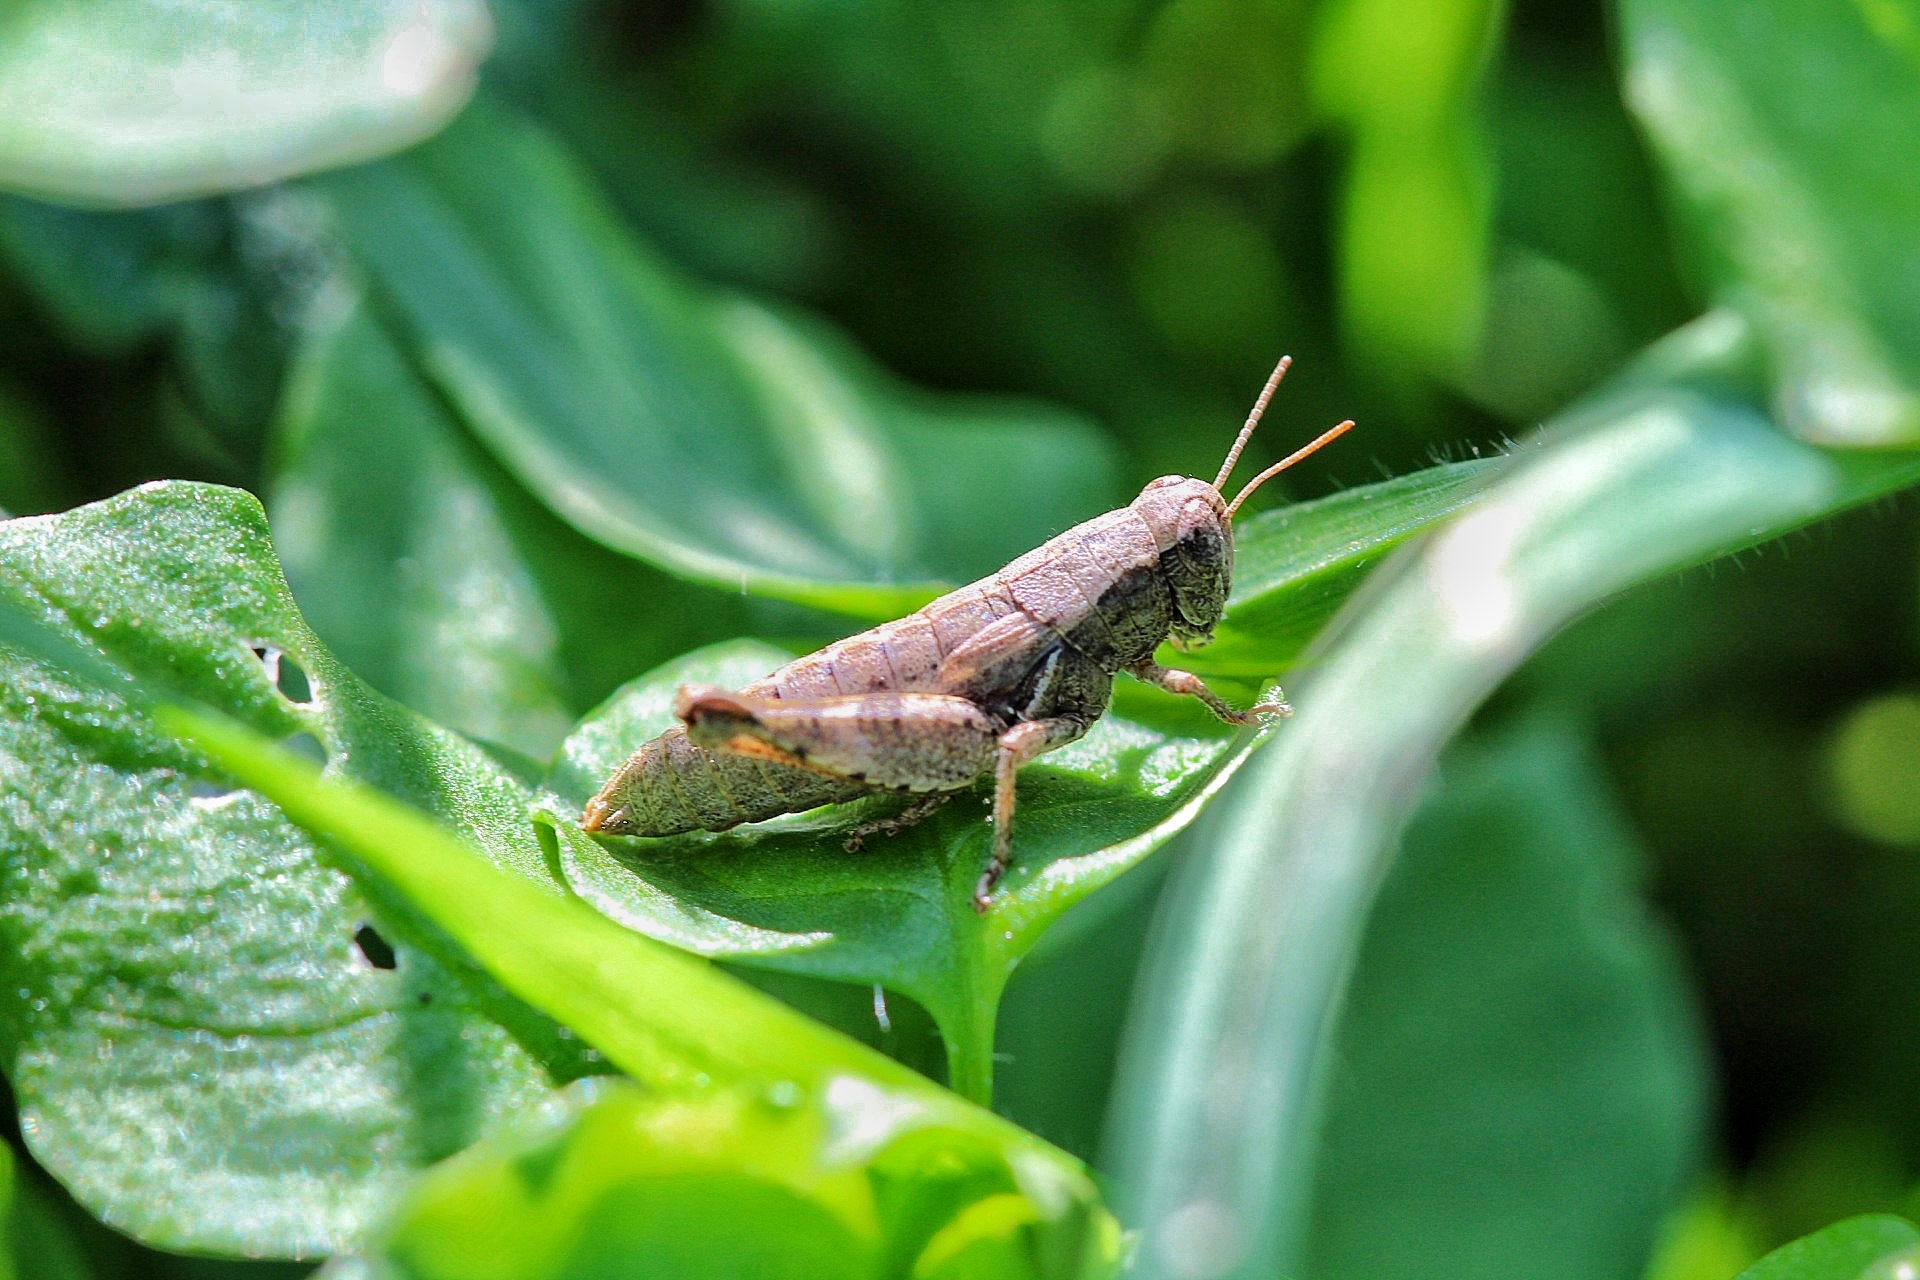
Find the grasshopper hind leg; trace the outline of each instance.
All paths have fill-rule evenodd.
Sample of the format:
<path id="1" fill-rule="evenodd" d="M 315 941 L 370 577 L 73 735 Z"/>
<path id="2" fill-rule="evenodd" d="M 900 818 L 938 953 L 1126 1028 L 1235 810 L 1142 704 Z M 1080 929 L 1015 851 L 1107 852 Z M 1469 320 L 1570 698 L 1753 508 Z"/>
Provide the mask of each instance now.
<path id="1" fill-rule="evenodd" d="M 905 810 L 893 816 L 863 823 L 850 832 L 844 843 L 844 848 L 851 853 L 861 852 L 867 838 L 875 834 L 893 835 L 916 825 L 948 802 L 953 797 L 954 792 L 934 792 L 920 798 Z"/>

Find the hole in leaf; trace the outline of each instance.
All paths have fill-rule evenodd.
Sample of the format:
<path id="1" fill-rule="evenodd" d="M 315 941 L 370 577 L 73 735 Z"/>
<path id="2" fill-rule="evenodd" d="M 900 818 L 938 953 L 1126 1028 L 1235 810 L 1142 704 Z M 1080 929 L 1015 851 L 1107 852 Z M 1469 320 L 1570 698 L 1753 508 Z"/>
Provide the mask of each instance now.
<path id="1" fill-rule="evenodd" d="M 372 925 L 363 923 L 354 933 L 353 941 L 365 960 L 376 969 L 391 970 L 396 969 L 397 961 L 394 949 Z"/>
<path id="2" fill-rule="evenodd" d="M 266 674 L 282 695 L 293 703 L 308 703 L 312 697 L 311 683 L 300 665 L 275 646 L 261 643 L 250 646 L 252 651 L 261 662 Z"/>
<path id="3" fill-rule="evenodd" d="M 323 766 L 328 763 L 328 754 L 323 744 L 313 734 L 302 732 L 290 736 L 282 740 L 280 744 L 286 750 Z"/>

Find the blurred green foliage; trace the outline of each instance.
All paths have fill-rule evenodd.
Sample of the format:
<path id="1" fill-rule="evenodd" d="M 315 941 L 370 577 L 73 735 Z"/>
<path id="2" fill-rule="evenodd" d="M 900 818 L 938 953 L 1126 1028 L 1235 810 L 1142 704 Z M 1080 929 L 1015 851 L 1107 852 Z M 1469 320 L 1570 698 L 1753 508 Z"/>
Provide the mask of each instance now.
<path id="1" fill-rule="evenodd" d="M 1303 1276 L 1887 1277 L 1910 1263 L 1920 1213 L 1920 570 L 1902 497 L 1766 541 L 1913 478 L 1920 430 L 1920 9 L 1911 0 L 326 0 L 299 19 L 214 0 L 21 1 L 0 12 L 0 1054 L 21 1121 L 10 1135 L 4 1264 L 18 1276 L 276 1275 L 259 1260 L 358 1250 L 396 1275 L 1094 1275 L 1116 1242 L 1070 1156 L 1122 1176 L 1116 1204 L 1177 1111 L 1176 1076 L 1132 1065 L 1205 1040 L 1206 992 L 1170 1000 L 1166 974 L 1231 955 L 1233 982 L 1288 981 L 1312 1028 L 1281 1047 L 1300 1058 L 1295 1108 L 1221 1122 L 1284 1168 L 1201 1168 L 1254 1204 L 1246 1221 L 1194 1199 L 1170 1253 L 1149 1226 L 1132 1255 L 1142 1274 L 1241 1275 L 1248 1239 L 1268 1229 Z M 1001 912 L 979 921 L 963 896 L 986 837 L 968 802 L 853 864 L 838 850 L 844 814 L 651 845 L 600 845 L 567 821 L 595 775 L 661 719 L 663 693 L 695 669 L 743 677 L 988 570 L 1161 473 L 1209 474 L 1282 349 L 1297 365 L 1247 461 L 1284 454 L 1312 429 L 1354 416 L 1363 430 L 1265 489 L 1240 527 L 1240 582 L 1219 644 L 1190 658 L 1231 695 L 1283 674 L 1304 708 L 1188 829 L 1201 803 L 1249 755 L 1249 739 L 1130 689 L 1098 735 L 1024 774 L 1022 851 Z M 846 1035 L 797 1031 L 735 983 L 713 1093 L 634 1094 L 606 1072 L 619 1030 L 575 1033 L 589 961 L 540 964 L 370 861 L 341 860 L 328 792 L 296 771 L 237 787 L 229 769 L 154 728 L 112 672 L 328 759 L 330 778 L 376 787 L 435 816 L 538 900 L 534 915 L 578 896 L 622 924 L 726 961 L 726 968 Z M 760 1110 L 753 1071 L 813 1060 L 890 1083 L 855 1109 L 874 1124 L 915 1105 L 952 1122 L 836 1167 L 829 1113 Z M 1237 904 L 1259 902 L 1253 881 L 1195 885 L 1351 837 L 1353 892 L 1321 920 L 1253 921 L 1273 945 L 1234 950 Z M 1458 644 L 1463 632 L 1392 625 L 1422 581 L 1519 584 L 1507 649 Z M 1065 1155 L 866 1055 L 855 1039 L 995 1105 Z M 1206 1062 L 1226 1098 L 1288 1057 Z M 1352 761 L 1339 786 L 1297 797 L 1276 772 Z M 661 995 L 624 1006 L 648 1036 L 692 1014 Z M 1530 654 L 1570 614 L 1632 589 Z"/>

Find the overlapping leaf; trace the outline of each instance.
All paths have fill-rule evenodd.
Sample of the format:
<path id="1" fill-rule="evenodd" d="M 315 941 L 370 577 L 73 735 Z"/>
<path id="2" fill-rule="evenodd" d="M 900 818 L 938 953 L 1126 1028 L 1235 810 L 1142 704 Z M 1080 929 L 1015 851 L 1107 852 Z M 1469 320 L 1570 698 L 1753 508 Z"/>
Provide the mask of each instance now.
<path id="1" fill-rule="evenodd" d="M 499 868 L 417 812 L 361 785 L 323 780 L 313 766 L 230 721 L 165 703 L 151 707 L 154 721 L 192 742 L 338 850 L 364 887 L 383 886 L 411 903 L 513 993 L 575 1028 L 638 1086 L 556 1102 L 536 1129 L 473 1152 L 435 1175 L 375 1243 L 409 1274 L 439 1277 L 733 1275 L 738 1274 L 959 1277 L 982 1274 L 1050 1280 L 1102 1280 L 1118 1263 L 1119 1233 L 1078 1162 L 856 1042 L 825 1029 L 719 971 Z"/>
<path id="2" fill-rule="evenodd" d="M 1730 389 L 1746 365 L 1745 327 L 1737 317 L 1716 313 L 1677 335 L 1648 364 L 1661 380 L 1630 383 L 1568 418 L 1484 493 L 1473 511 L 1402 556 L 1327 641 L 1326 660 L 1301 683 L 1301 718 L 1246 777 L 1225 838 L 1181 898 L 1184 933 L 1152 979 L 1149 1021 L 1120 1140 L 1145 1235 L 1145 1274 L 1175 1276 L 1203 1263 L 1219 1276 L 1263 1274 L 1299 1256 L 1326 1057 L 1320 1030 L 1331 1023 L 1372 894 L 1432 760 L 1472 707 L 1529 651 L 1571 615 L 1632 583 L 1723 554 L 1920 479 L 1920 457 L 1892 453 L 1839 459 L 1779 433 Z M 1182 1214 L 1194 1203 L 1206 1204 L 1214 1229 L 1199 1236 L 1185 1229 Z M 1272 1117 L 1258 1129 L 1243 1125 L 1245 1115 Z"/>
<path id="3" fill-rule="evenodd" d="M 1022 770 L 1013 867 L 984 918 L 971 908 L 971 891 L 987 856 L 991 832 L 980 793 L 964 794 L 918 827 L 850 855 L 841 845 L 853 822 L 901 807 L 891 796 L 712 834 L 641 840 L 595 839 L 577 829 L 580 806 L 636 746 L 669 726 L 673 693 L 682 683 L 744 685 L 782 664 L 790 655 L 753 641 L 699 651 L 630 684 L 574 731 L 548 781 L 553 796 L 547 812 L 563 872 L 576 893 L 622 923 L 700 953 L 904 991 L 932 1011 L 948 1041 L 950 1078 L 963 1092 L 982 1097 L 989 1091 L 993 1018 L 1002 986 L 1019 959 L 1066 908 L 1135 864 L 1185 823 L 1251 748 L 1259 732 L 1227 730 L 1204 712 L 1145 689 L 1124 691 L 1117 707 L 1083 739 Z"/>
<path id="4" fill-rule="evenodd" d="M 1670 1204 L 1691 1174 L 1708 1128 L 1706 1053 L 1673 947 L 1640 904 L 1634 879 L 1643 855 L 1576 723 L 1538 712 L 1520 725 L 1452 750 L 1441 762 L 1444 778 L 1412 820 L 1371 917 L 1339 1028 L 1302 1271 L 1323 1280 L 1404 1280 L 1429 1275 L 1521 1277 L 1547 1269 L 1563 1280 L 1601 1280 L 1636 1273 Z"/>
<path id="5" fill-rule="evenodd" d="M 578 715 L 627 678 L 696 644 L 762 626 L 800 635 L 821 626 L 801 611 L 686 583 L 583 538 L 546 512 L 472 443 L 365 302 L 343 296 L 311 320 L 280 419 L 275 480 L 267 499 L 277 549 L 309 623 L 356 674 L 437 722 L 545 761 Z"/>

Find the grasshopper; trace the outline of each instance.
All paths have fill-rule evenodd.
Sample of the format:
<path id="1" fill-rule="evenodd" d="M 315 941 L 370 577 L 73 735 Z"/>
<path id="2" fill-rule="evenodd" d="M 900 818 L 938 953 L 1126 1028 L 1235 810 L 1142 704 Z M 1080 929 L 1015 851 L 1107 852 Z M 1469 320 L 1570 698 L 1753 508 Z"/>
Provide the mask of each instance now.
<path id="1" fill-rule="evenodd" d="M 871 834 L 904 830 L 989 773 L 994 777 L 991 854 L 972 895 L 982 914 L 1010 859 L 1016 773 L 1023 763 L 1083 736 L 1108 707 L 1114 676 L 1120 671 L 1167 691 L 1196 698 L 1227 724 L 1245 725 L 1292 712 L 1279 695 L 1237 711 L 1191 673 L 1158 666 L 1152 657 L 1163 640 L 1186 650 L 1209 642 L 1225 608 L 1233 563 L 1232 516 L 1260 485 L 1354 426 L 1347 420 L 1253 478 L 1230 503 L 1221 491 L 1291 361 L 1276 366 L 1211 485 L 1196 477 L 1166 476 L 1151 481 L 1132 503 L 1074 527 L 987 577 L 944 595 L 915 613 L 833 643 L 736 692 L 708 685 L 684 685 L 675 696 L 677 724 L 636 750 L 584 809 L 582 829 L 612 835 L 665 836 L 695 830 L 717 831 L 883 790 L 915 797 L 903 813 L 856 827 L 845 842 L 852 852 Z"/>

